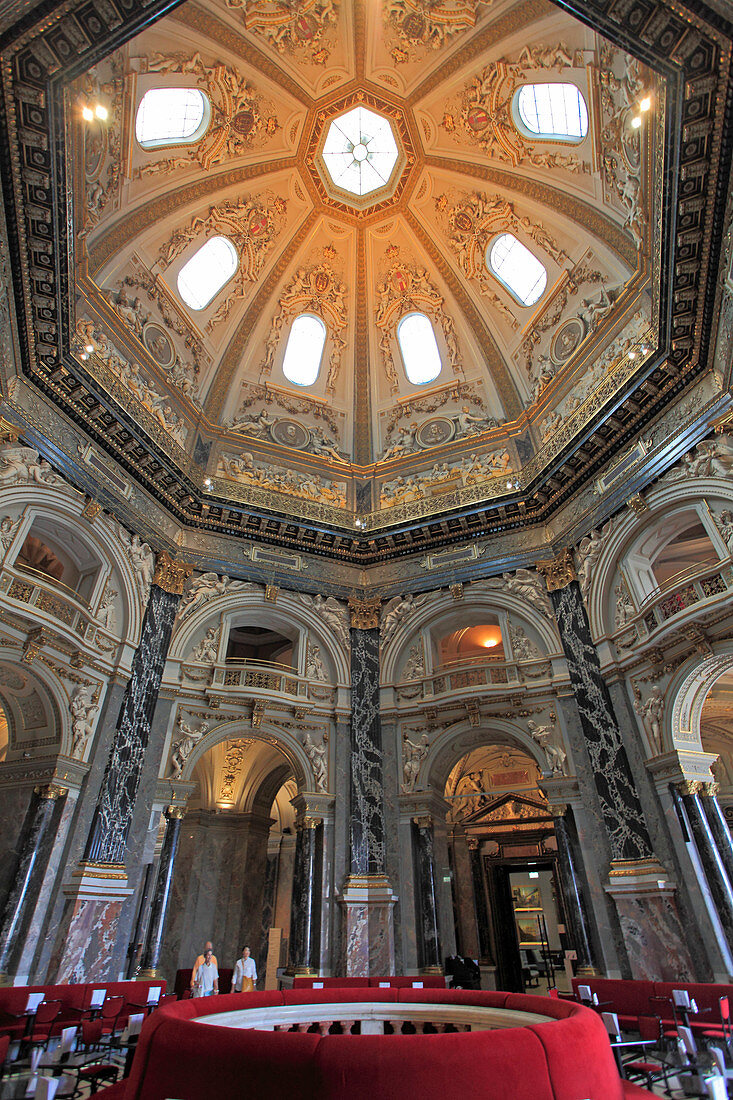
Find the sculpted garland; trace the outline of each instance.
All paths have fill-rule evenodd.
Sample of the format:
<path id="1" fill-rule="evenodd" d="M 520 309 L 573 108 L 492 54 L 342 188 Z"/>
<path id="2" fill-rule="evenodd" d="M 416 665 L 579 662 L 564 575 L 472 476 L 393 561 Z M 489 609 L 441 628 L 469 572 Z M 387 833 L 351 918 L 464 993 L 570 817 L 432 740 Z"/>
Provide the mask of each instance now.
<path id="1" fill-rule="evenodd" d="M 329 395 L 333 395 L 341 366 L 342 354 L 347 343 L 346 336 L 348 321 L 346 302 L 347 289 L 328 262 L 323 262 L 308 268 L 299 268 L 279 299 L 279 311 L 274 319 L 266 342 L 265 357 L 260 369 L 261 378 L 271 375 L 277 353 L 283 340 L 285 323 L 302 313 L 309 312 L 321 317 L 327 329 L 326 353 L 330 345 L 326 390 Z"/>
<path id="2" fill-rule="evenodd" d="M 207 95 L 211 104 L 211 123 L 202 138 L 187 149 L 179 147 L 175 157 L 165 156 L 166 149 L 146 151 L 145 161 L 134 170 L 133 178 L 197 166 L 205 171 L 244 154 L 255 145 L 262 146 L 277 130 L 279 125 L 273 113 L 262 112 L 263 98 L 232 68 L 220 63 L 207 64 L 197 51 L 193 56 L 181 54 L 171 55 L 157 53 L 148 59 L 140 59 L 140 65 L 146 65 L 148 73 L 181 74 L 196 77 L 196 83 Z"/>
<path id="3" fill-rule="evenodd" d="M 337 41 L 336 28 L 339 12 L 339 0 L 226 0 L 227 6 L 239 10 L 246 30 L 251 33 L 262 38 L 279 53 L 287 53 L 295 60 L 309 61 L 320 66 L 325 66 Z"/>
<path id="4" fill-rule="evenodd" d="M 211 332 L 216 325 L 227 318 L 235 302 L 245 297 L 251 284 L 257 280 L 275 240 L 283 229 L 288 202 L 278 195 L 268 193 L 253 199 L 228 200 L 217 206 L 210 207 L 207 215 L 194 217 L 187 228 L 175 230 L 168 241 L 159 251 L 159 262 L 163 271 L 176 260 L 192 241 L 198 238 L 203 242 L 205 238 L 218 234 L 227 237 L 236 247 L 239 263 L 235 276 L 227 285 L 225 297 L 215 314 L 206 321 L 206 331 Z"/>

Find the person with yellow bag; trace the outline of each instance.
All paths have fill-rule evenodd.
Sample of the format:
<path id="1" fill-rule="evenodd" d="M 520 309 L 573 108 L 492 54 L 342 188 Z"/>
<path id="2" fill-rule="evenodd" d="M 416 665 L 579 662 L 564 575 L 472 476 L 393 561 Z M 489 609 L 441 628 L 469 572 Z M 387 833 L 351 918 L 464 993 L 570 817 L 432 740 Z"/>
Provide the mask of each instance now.
<path id="1" fill-rule="evenodd" d="M 257 973 L 255 961 L 250 955 L 250 950 L 249 946 L 244 946 L 242 950 L 242 957 L 237 960 L 234 970 L 232 980 L 232 992 L 250 992 L 254 990 L 257 979 Z"/>

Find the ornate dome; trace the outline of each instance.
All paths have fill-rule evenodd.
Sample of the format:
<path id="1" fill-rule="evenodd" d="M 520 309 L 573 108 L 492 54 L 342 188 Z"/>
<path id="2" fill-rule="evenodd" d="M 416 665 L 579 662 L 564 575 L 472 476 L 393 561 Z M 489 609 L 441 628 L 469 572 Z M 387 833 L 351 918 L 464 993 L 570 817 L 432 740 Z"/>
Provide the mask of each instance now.
<path id="1" fill-rule="evenodd" d="M 61 348 L 37 345 L 40 369 L 57 378 L 55 398 L 74 399 L 89 431 L 182 525 L 298 541 L 306 530 L 357 562 L 400 547 L 400 530 L 425 547 L 446 537 L 445 517 L 467 535 L 539 521 L 580 488 L 618 446 L 662 406 L 655 399 L 692 351 L 686 328 L 674 328 L 676 363 L 664 360 L 671 334 L 665 271 L 671 216 L 668 80 L 586 24 L 548 4 L 454 0 L 428 5 L 402 0 L 367 7 L 354 0 L 277 5 L 267 0 L 188 0 L 67 84 L 65 106 L 75 291 L 68 340 L 74 363 L 65 368 L 105 411 L 89 418 L 89 401 L 57 377 Z"/>

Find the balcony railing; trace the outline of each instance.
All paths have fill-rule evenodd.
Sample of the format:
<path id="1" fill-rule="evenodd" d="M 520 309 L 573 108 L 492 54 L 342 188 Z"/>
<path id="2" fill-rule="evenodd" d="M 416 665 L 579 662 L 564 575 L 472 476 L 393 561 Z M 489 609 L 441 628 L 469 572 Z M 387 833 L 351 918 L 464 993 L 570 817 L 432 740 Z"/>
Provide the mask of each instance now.
<path id="1" fill-rule="evenodd" d="M 516 686 L 526 683 L 534 683 L 551 677 L 551 662 L 549 657 L 541 657 L 534 660 L 499 662 L 490 658 L 479 663 L 474 658 L 455 666 L 443 667 L 432 674 L 419 679 L 403 681 L 398 685 L 398 693 L 404 698 L 413 698 L 421 694 L 426 697 L 471 690 L 476 688 L 499 689 L 508 686 Z"/>
<path id="2" fill-rule="evenodd" d="M 116 647 L 117 639 L 94 619 L 87 602 L 71 589 L 42 572 L 26 566 L 19 568 L 10 566 L 3 569 L 0 575 L 0 590 L 9 599 L 42 611 L 88 641 L 94 641 L 104 653 Z"/>
<path id="3" fill-rule="evenodd" d="M 717 561 L 702 568 L 698 566 L 681 571 L 645 599 L 636 614 L 614 633 L 620 637 L 636 628 L 639 634 L 645 637 L 679 614 L 711 597 L 728 593 L 733 587 L 733 572 L 730 566 Z"/>

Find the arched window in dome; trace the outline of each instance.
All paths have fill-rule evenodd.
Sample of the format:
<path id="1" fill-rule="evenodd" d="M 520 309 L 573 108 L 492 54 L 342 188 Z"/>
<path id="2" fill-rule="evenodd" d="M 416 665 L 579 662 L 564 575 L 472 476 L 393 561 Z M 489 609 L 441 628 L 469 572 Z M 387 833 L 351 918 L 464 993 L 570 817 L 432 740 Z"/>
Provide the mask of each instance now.
<path id="1" fill-rule="evenodd" d="M 543 264 L 515 237 L 507 232 L 495 238 L 487 250 L 486 263 L 488 268 L 522 305 L 530 306 L 536 303 L 544 292 L 547 281 L 547 273 Z"/>
<path id="2" fill-rule="evenodd" d="M 231 241 L 221 235 L 209 239 L 187 262 L 180 270 L 177 281 L 178 291 L 186 305 L 195 310 L 203 310 L 235 273 L 239 263 L 237 251 Z"/>
<path id="3" fill-rule="evenodd" d="M 567 83 L 540 83 L 523 85 L 514 96 L 515 119 L 530 135 L 555 140 L 576 143 L 582 140 L 588 132 L 588 112 L 584 97 L 576 85 Z"/>
<path id="4" fill-rule="evenodd" d="M 327 333 L 326 326 L 320 318 L 312 314 L 300 314 L 293 322 L 289 336 L 282 367 L 284 376 L 291 382 L 300 386 L 313 386 L 318 376 Z"/>
<path id="5" fill-rule="evenodd" d="M 411 313 L 402 318 L 397 328 L 397 336 L 408 381 L 414 385 L 424 385 L 436 379 L 442 370 L 442 364 L 432 324 L 424 313 Z"/>
<path id="6" fill-rule="evenodd" d="M 194 142 L 200 138 L 207 129 L 210 118 L 210 101 L 204 93 L 194 88 L 154 88 L 145 93 L 138 108 L 136 119 L 136 139 L 143 149 L 152 149 L 168 145 Z"/>

